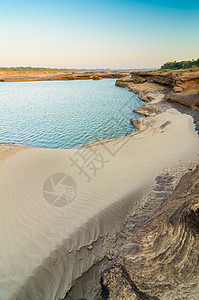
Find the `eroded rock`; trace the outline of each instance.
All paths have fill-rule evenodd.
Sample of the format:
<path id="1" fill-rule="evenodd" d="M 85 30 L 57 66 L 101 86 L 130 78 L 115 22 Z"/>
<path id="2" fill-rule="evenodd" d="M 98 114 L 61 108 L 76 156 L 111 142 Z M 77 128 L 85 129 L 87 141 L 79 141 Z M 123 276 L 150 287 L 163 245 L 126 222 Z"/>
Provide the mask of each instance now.
<path id="1" fill-rule="evenodd" d="M 199 219 L 199 165 L 195 170 L 184 175 L 180 181 L 172 195 L 142 227 L 134 234 L 122 248 L 110 269 L 104 271 L 101 281 L 102 287 L 102 299 L 156 299 L 152 297 L 163 299 L 199 299 Z M 138 298 L 138 291 L 142 292 L 146 298 Z"/>
<path id="2" fill-rule="evenodd" d="M 195 94 L 192 94 L 188 95 L 180 93 L 176 94 L 172 92 L 169 93 L 165 95 L 165 100 L 173 102 L 176 102 L 189 107 L 194 108 L 199 108 L 199 92 Z"/>
<path id="3" fill-rule="evenodd" d="M 146 101 L 150 101 L 157 92 L 161 92 L 166 94 L 165 100 L 170 101 L 176 102 L 189 107 L 193 108 L 197 108 L 199 105 L 198 93 L 199 89 L 199 70 L 187 70 L 165 71 L 141 71 L 131 72 L 128 76 L 121 78 L 116 81 L 116 85 L 122 87 L 128 87 L 130 91 L 141 95 L 141 98 Z"/>

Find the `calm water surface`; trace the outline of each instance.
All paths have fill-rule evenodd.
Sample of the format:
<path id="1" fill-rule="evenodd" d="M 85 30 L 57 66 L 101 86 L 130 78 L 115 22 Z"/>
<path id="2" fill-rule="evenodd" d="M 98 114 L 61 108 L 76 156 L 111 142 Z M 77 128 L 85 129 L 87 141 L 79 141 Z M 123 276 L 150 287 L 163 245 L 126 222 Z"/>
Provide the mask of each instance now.
<path id="1" fill-rule="evenodd" d="M 139 99 L 134 93 L 130 93 L 127 89 L 121 88 L 115 86 L 115 79 L 106 79 L 101 81 L 86 80 L 64 81 L 16 82 L 0 83 L 0 142 L 11 142 L 28 146 L 48 148 L 69 148 L 78 146 L 100 139 L 117 138 L 135 130 L 131 124 L 130 119 L 141 116 L 133 112 L 134 109 L 140 107 L 144 102 Z"/>

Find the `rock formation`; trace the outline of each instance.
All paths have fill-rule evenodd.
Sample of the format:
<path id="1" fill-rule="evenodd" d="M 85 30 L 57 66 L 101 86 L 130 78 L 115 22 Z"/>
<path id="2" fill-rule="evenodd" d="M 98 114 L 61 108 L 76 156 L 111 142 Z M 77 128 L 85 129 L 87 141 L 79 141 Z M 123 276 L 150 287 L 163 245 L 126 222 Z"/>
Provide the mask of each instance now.
<path id="1" fill-rule="evenodd" d="M 199 109 L 199 92 L 195 94 L 187 94 L 189 95 L 179 93 L 177 94 L 171 92 L 165 95 L 165 100 L 173 102 L 177 102 L 181 104 L 192 108 Z"/>
<path id="2" fill-rule="evenodd" d="M 101 279 L 102 290 L 101 299 L 176 299 L 199 299 L 199 266 L 198 262 L 199 252 L 198 253 L 199 245 L 199 165 L 195 170 L 184 175 L 180 181 L 172 195 L 142 227 L 134 234 L 130 238 L 120 251 L 113 265 L 108 269 L 103 272 Z"/>
<path id="3" fill-rule="evenodd" d="M 61 73 L 63 74 L 56 73 L 54 74 L 43 73 L 39 74 L 39 73 L 35 75 L 33 72 L 28 74 L 19 74 L 21 73 L 16 74 L 12 73 L 8 74 L 0 74 L 0 82 L 6 82 L 27 81 L 37 81 L 64 80 L 71 80 L 90 79 L 97 80 L 105 78 L 119 78 L 124 77 L 130 73 L 128 72 L 90 72 L 86 72 Z"/>
<path id="4" fill-rule="evenodd" d="M 176 92 L 180 92 L 184 90 L 189 92 L 190 93 L 194 91 L 192 90 L 198 90 L 199 80 L 199 71 L 197 70 L 186 70 L 166 71 L 162 71 L 164 70 L 158 71 L 139 71 L 131 72 L 129 76 L 124 77 L 117 81 L 116 85 L 120 86 L 124 86 L 125 84 L 126 83 L 141 84 L 145 82 L 152 83 L 154 83 L 162 85 L 171 89 L 175 89 Z"/>
<path id="5" fill-rule="evenodd" d="M 183 105 L 188 106 L 192 108 L 199 108 L 199 98 L 198 94 L 199 90 L 199 70 L 186 70 L 166 71 L 160 70 L 162 71 L 143 71 L 131 72 L 129 76 L 124 77 L 117 80 L 116 85 L 122 87 L 127 87 L 134 92 L 139 94 L 140 92 L 142 95 L 142 99 L 148 101 L 152 100 L 150 98 L 149 91 L 153 91 L 164 90 L 165 94 L 165 100 L 170 101 L 177 102 Z M 144 91 L 145 97 L 143 94 Z"/>

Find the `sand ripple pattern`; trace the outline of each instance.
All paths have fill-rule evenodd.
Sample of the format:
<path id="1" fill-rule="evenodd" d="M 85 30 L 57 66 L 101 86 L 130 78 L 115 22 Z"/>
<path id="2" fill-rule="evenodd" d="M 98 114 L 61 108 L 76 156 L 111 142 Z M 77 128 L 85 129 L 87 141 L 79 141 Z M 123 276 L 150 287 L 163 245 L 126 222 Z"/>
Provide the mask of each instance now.
<path id="1" fill-rule="evenodd" d="M 106 166 L 89 183 L 77 172 L 76 168 L 72 167 L 68 156 L 75 155 L 75 149 L 29 149 L 21 151 L 5 160 L 0 169 L 0 203 L 1 207 L 0 216 L 0 299 L 5 300 L 10 299 L 37 300 L 56 300 L 64 297 L 66 293 L 80 276 L 84 273 L 96 262 L 103 258 L 106 254 L 108 242 L 119 229 L 127 215 L 135 211 L 136 207 L 147 193 L 159 172 L 172 163 L 189 159 L 198 152 L 199 144 L 197 135 L 194 131 L 192 118 L 186 115 L 182 115 L 174 110 L 169 110 L 157 118 L 157 128 L 168 120 L 172 123 L 162 132 L 155 134 L 153 129 L 149 127 L 147 133 L 140 132 L 140 139 L 131 136 L 127 137 L 128 142 Z M 54 173 L 65 173 L 74 178 L 77 186 L 77 194 L 75 198 L 70 204 L 63 207 L 57 207 L 50 205 L 43 196 L 43 185 L 46 179 Z M 110 147 L 114 141 L 109 141 Z M 131 146 L 134 151 L 129 151 Z M 99 148 L 104 147 L 100 143 Z"/>

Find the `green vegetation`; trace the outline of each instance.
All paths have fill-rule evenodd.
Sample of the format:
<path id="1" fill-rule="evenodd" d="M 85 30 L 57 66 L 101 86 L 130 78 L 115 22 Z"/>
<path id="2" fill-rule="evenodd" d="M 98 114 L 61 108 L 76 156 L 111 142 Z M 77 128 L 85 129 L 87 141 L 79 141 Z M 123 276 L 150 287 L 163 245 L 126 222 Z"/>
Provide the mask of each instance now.
<path id="1" fill-rule="evenodd" d="M 15 72 L 19 73 L 34 72 L 65 72 L 70 71 L 69 69 L 57 68 L 51 68 L 35 67 L 0 67 L 0 72 Z"/>
<path id="2" fill-rule="evenodd" d="M 89 71 L 93 72 L 96 71 L 104 72 L 105 71 L 111 71 L 111 69 L 76 69 L 58 68 L 53 68 L 37 67 L 33 67 L 27 66 L 29 67 L 0 67 L 0 72 L 9 72 L 13 73 L 13 72 L 17 73 L 38 72 L 51 72 L 49 73 L 58 72 L 71 72 L 71 71 L 75 73 L 76 71 L 80 72 Z"/>
<path id="3" fill-rule="evenodd" d="M 185 69 L 195 69 L 199 68 L 199 58 L 196 60 L 192 59 L 191 61 L 187 61 L 175 62 L 177 61 L 172 62 L 168 62 L 164 64 L 161 67 L 162 70 L 168 70 Z"/>

